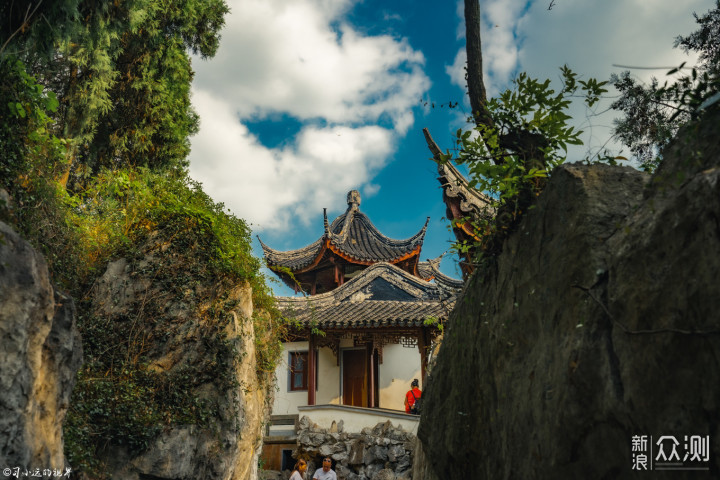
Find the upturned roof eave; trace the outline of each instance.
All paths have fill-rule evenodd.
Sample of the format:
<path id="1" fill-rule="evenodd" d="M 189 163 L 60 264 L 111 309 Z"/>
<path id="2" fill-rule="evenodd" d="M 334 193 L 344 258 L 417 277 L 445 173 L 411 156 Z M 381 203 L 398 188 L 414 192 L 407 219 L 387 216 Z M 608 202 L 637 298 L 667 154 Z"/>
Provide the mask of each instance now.
<path id="1" fill-rule="evenodd" d="M 327 249 L 349 262 L 364 265 L 369 265 L 380 262 L 386 262 L 395 264 L 419 255 L 423 244 L 429 222 L 429 216 L 424 225 L 415 235 L 403 240 L 393 239 L 382 234 L 374 225 L 364 213 L 349 208 L 346 213 L 336 218 L 331 225 L 328 225 L 326 212 L 324 212 L 324 234 L 316 241 L 297 250 L 281 251 L 273 249 L 262 242 L 258 236 L 268 267 L 282 267 L 287 268 L 294 274 L 303 273 L 315 267 L 321 260 Z M 366 230 L 367 237 L 382 244 L 390 252 L 397 251 L 396 255 L 381 257 L 370 255 L 359 256 L 347 247 L 349 229 L 355 221 L 357 216 L 360 220 L 360 226 Z M 333 233 L 339 221 L 343 223 L 342 231 L 338 234 Z"/>
<path id="2" fill-rule="evenodd" d="M 263 253 L 269 268 L 276 267 L 284 267 L 289 269 L 294 273 L 317 261 L 318 257 L 321 257 L 326 247 L 323 241 L 323 237 L 308 245 L 300 249 L 285 251 L 281 251 L 273 249 L 265 244 L 258 235 L 259 241 L 263 250 Z"/>
<path id="3" fill-rule="evenodd" d="M 486 195 L 471 187 L 465 177 L 459 172 L 455 166 L 448 162 L 438 163 L 438 168 L 439 180 L 446 196 L 450 198 L 457 198 L 459 201 L 459 207 L 465 213 L 472 213 L 476 215 L 488 216 L 493 214 L 491 198 Z"/>

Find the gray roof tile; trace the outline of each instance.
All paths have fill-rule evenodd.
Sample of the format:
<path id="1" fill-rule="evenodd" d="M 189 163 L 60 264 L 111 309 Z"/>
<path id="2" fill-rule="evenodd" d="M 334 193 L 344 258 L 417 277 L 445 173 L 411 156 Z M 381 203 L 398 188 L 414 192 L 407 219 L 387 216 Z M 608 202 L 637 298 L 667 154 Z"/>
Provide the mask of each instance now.
<path id="1" fill-rule="evenodd" d="M 260 241 L 266 259 L 269 266 L 279 266 L 286 267 L 295 272 L 304 269 L 313 263 L 324 250 L 328 246 L 339 254 L 357 262 L 367 264 L 378 262 L 393 262 L 419 251 L 423 243 L 429 219 L 418 233 L 408 239 L 400 240 L 392 239 L 382 234 L 373 224 L 365 214 L 359 211 L 359 194 L 353 190 L 348 196 L 349 205 L 347 211 L 335 219 L 332 224 L 328 224 L 327 217 L 324 218 L 324 235 L 308 246 L 296 250 L 286 251 L 279 251 L 271 248 Z"/>
<path id="2" fill-rule="evenodd" d="M 352 280 L 332 291 L 309 297 L 278 297 L 278 306 L 285 315 L 299 322 L 304 326 L 315 325 L 322 329 L 355 329 L 360 328 L 421 327 L 428 318 L 446 319 L 454 304 L 455 294 L 441 288 L 437 285 L 415 277 L 389 263 L 378 263 L 369 267 Z"/>

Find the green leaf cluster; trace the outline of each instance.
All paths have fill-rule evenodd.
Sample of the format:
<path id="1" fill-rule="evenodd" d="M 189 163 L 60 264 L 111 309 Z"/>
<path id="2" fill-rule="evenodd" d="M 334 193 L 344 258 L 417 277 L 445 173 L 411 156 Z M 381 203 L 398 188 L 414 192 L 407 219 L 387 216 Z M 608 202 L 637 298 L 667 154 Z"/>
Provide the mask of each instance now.
<path id="1" fill-rule="evenodd" d="M 260 261 L 251 255 L 250 230 L 246 223 L 228 212 L 223 203 L 215 203 L 202 189 L 200 185 L 185 175 L 176 175 L 166 172 L 159 173 L 144 167 L 133 169 L 105 170 L 95 177 L 88 187 L 69 198 L 68 202 L 73 208 L 70 218 L 82 232 L 83 237 L 90 239 L 88 246 L 91 258 L 104 258 L 121 248 L 141 243 L 153 232 L 194 250 L 198 262 L 203 264 L 208 276 L 222 277 L 230 275 L 238 279 L 254 279 L 258 274 Z"/>
<path id="2" fill-rule="evenodd" d="M 137 0 L 98 2 L 87 0 L 66 0 L 51 7 L 42 6 L 53 2 L 11 2 L 3 7 L 9 17 L 0 30 L 3 36 L 0 59 L 17 58 L 25 64 L 28 71 L 48 90 L 54 92 L 59 103 L 57 110 L 52 116 L 54 133 L 67 142 L 66 160 L 69 186 L 81 185 L 104 168 L 121 168 L 127 166 L 148 166 L 154 168 L 186 169 L 189 150 L 188 137 L 198 130 L 198 118 L 190 103 L 190 83 L 192 76 L 190 51 L 204 58 L 215 55 L 228 7 L 223 0 Z"/>
<path id="3" fill-rule="evenodd" d="M 62 99 L 67 114 L 66 134 L 77 139 L 78 149 L 73 171 L 80 179 L 105 167 L 115 168 L 125 165 L 170 166 L 184 169 L 189 151 L 188 137 L 198 130 L 198 118 L 190 103 L 190 84 L 192 72 L 188 50 L 206 57 L 214 55 L 219 41 L 219 33 L 227 8 L 222 0 L 204 1 L 190 0 L 180 1 L 138 0 L 120 3 L 107 9 L 89 9 L 90 20 L 76 38 L 69 38 L 60 46 L 72 75 L 71 85 Z"/>
<path id="4" fill-rule="evenodd" d="M 251 248 L 249 225 L 230 214 L 223 204 L 214 202 L 187 173 L 188 137 L 197 130 L 198 119 L 190 104 L 191 52 L 207 58 L 216 52 L 227 6 L 223 0 L 136 0 L 97 2 L 89 0 L 19 1 L 0 3 L 0 175 L 0 187 L 8 191 L 12 206 L 0 209 L 0 215 L 46 256 L 53 281 L 75 298 L 84 351 L 84 359 L 65 425 L 65 450 L 73 466 L 95 479 L 103 476 L 96 453 L 108 444 L 125 446 L 131 451 L 143 450 L 161 430 L 177 425 L 212 426 L 222 414 L 216 401 L 198 393 L 206 383 L 228 392 L 239 390 L 232 366 L 245 355 L 225 333 L 231 322 L 228 313 L 238 306 L 228 293 L 247 281 L 252 288 L 255 313 L 253 320 L 258 361 L 257 375 L 262 385 L 271 382 L 280 351 L 284 326 Z M 126 258 L 136 275 L 152 279 L 152 297 L 111 318 L 93 304 L 93 288 L 110 261 Z M 178 338 L 178 325 L 167 321 L 165 307 L 170 303 L 187 306 L 189 316 L 196 319 L 197 354 L 207 361 L 203 368 L 180 368 L 167 373 L 151 367 L 150 345 Z"/>
<path id="5" fill-rule="evenodd" d="M 484 215 L 479 218 L 456 219 L 456 224 L 470 222 L 474 227 L 476 241 L 474 245 L 456 245 L 455 250 L 464 251 L 478 248 L 482 251 L 496 251 L 502 239 L 512 228 L 519 216 L 530 207 L 535 196 L 540 193 L 550 172 L 566 160 L 568 145 L 580 145 L 582 132 L 570 124 L 571 117 L 568 112 L 574 97 L 581 97 L 588 107 L 592 107 L 606 91 L 606 83 L 594 79 L 580 80 L 576 74 L 565 65 L 561 70 L 561 88 L 554 90 L 550 80 L 540 81 L 521 72 L 514 80 L 512 87 L 486 103 L 493 123 L 477 125 L 470 130 L 457 130 L 457 156 L 446 155 L 444 160 L 467 165 L 470 186 L 485 193 L 490 202 Z"/>
<path id="6" fill-rule="evenodd" d="M 653 171 L 661 164 L 663 150 L 675 136 L 681 126 L 712 108 L 717 108 L 720 97 L 720 1 L 716 1 L 715 7 L 702 16 L 694 15 L 699 28 L 688 36 L 676 38 L 675 46 L 687 52 L 698 53 L 699 64 L 689 69 L 683 64 L 667 72 L 668 79 L 661 85 L 655 77 L 646 85 L 640 82 L 627 71 L 611 77 L 611 81 L 620 94 L 611 107 L 624 115 L 614 121 L 614 135 L 627 147 L 643 169 L 649 172 Z"/>
<path id="7" fill-rule="evenodd" d="M 76 269 L 74 297 L 83 299 L 78 306 L 85 361 L 74 392 L 66 429 L 68 456 L 75 466 L 99 476 L 103 470 L 96 460 L 98 448 L 105 442 L 126 447 L 132 452 L 141 451 L 165 428 L 189 424 L 212 429 L 223 415 L 217 398 L 207 398 L 198 393 L 206 384 L 227 392 L 240 389 L 233 366 L 245 356 L 225 334 L 232 317 L 227 314 L 238 306 L 229 293 L 242 282 L 249 282 L 253 290 L 254 315 L 253 320 L 258 365 L 256 373 L 261 386 L 271 382 L 282 347 L 280 341 L 285 327 L 259 269 L 260 261 L 251 254 L 249 229 L 244 221 L 231 215 L 223 205 L 212 201 L 195 182 L 183 175 L 177 176 L 143 167 L 102 172 L 83 190 L 65 198 L 67 222 L 77 234 L 83 256 L 75 259 Z M 87 293 L 109 261 L 119 257 L 129 259 L 133 275 L 152 280 L 152 287 L 132 307 L 111 318 L 100 312 Z M 172 321 L 166 310 L 168 305 L 188 305 L 188 318 L 198 319 L 192 337 L 200 339 L 194 349 L 203 362 L 168 372 L 158 372 L 151 368 L 150 345 L 173 341 L 186 326 Z"/>

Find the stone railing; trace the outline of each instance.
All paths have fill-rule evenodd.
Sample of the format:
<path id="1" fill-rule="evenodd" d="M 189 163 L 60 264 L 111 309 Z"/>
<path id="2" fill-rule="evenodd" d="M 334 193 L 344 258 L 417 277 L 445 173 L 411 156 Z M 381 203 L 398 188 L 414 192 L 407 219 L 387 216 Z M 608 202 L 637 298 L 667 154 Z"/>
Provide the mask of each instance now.
<path id="1" fill-rule="evenodd" d="M 342 421 L 345 432 L 359 433 L 365 428 L 389 421 L 394 425 L 400 426 L 407 432 L 416 434 L 420 417 L 395 410 L 376 408 L 369 408 L 331 404 L 324 405 L 304 406 L 297 407 L 301 416 L 307 416 L 311 422 L 323 428 L 330 429 L 333 422 Z"/>

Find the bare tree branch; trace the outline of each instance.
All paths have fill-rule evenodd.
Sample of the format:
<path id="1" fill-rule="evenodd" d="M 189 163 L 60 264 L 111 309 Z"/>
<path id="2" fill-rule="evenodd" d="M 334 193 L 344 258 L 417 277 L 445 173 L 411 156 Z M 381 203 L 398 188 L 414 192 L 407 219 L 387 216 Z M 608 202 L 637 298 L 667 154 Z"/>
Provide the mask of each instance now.
<path id="1" fill-rule="evenodd" d="M 29 4 L 22 23 L 18 29 L 13 32 L 0 48 L 0 55 L 2 54 L 7 46 L 11 41 L 18 33 L 23 32 L 29 26 L 29 22 L 36 12 L 43 0 L 40 0 L 35 6 L 31 13 L 30 10 L 32 7 L 32 3 Z"/>

